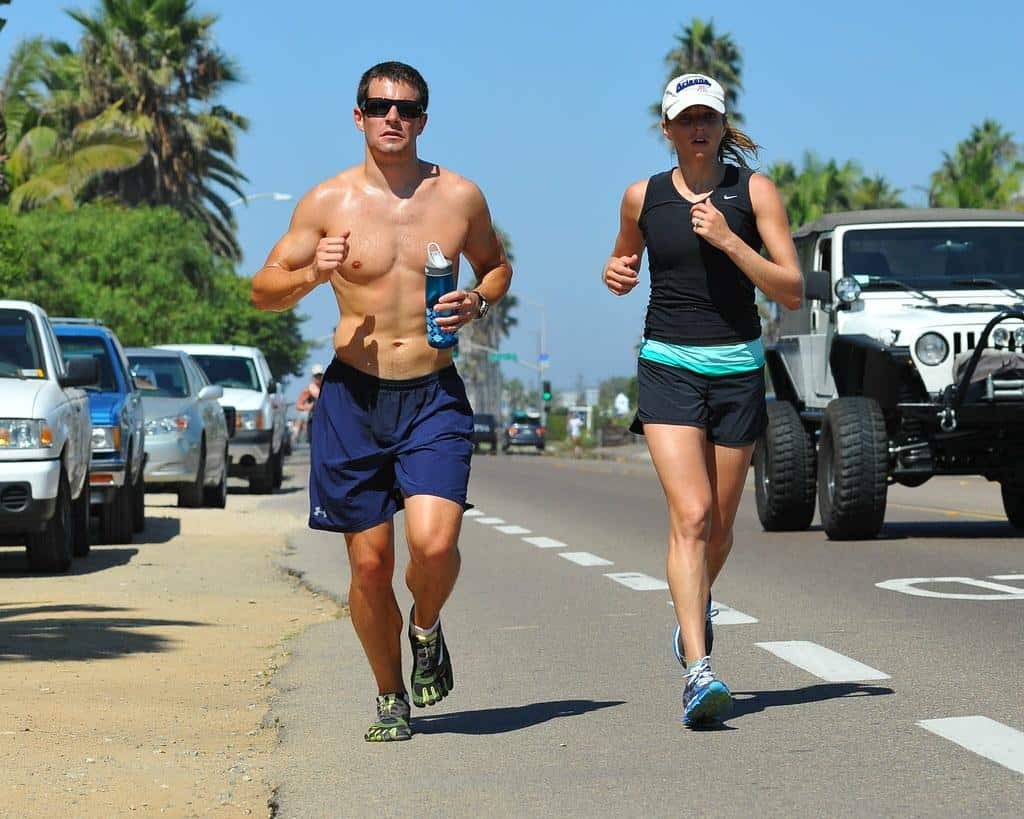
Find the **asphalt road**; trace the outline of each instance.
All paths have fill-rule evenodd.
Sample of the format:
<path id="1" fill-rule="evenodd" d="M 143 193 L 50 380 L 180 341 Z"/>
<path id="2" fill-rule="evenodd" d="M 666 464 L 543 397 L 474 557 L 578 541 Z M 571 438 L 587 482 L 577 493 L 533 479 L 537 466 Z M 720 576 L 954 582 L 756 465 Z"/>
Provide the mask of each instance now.
<path id="1" fill-rule="evenodd" d="M 469 500 L 478 506 L 462 525 L 463 572 L 443 619 L 457 680 L 454 693 L 439 706 L 414 713 L 412 742 L 370 746 L 361 737 L 373 714 L 374 683 L 347 618 L 313 628 L 292 643 L 293 659 L 280 675 L 271 718 L 281 721 L 283 741 L 271 773 L 282 783 L 277 802 L 282 817 L 399 816 L 963 816 L 1021 816 L 1024 806 L 1024 540 L 1004 521 L 997 486 L 978 479 L 936 479 L 917 489 L 893 488 L 885 528 L 877 541 L 830 543 L 816 526 L 804 533 L 765 534 L 757 521 L 752 485 L 744 495 L 736 527 L 736 547 L 713 593 L 719 608 L 714 657 L 716 670 L 735 695 L 736 713 L 717 731 L 690 732 L 680 724 L 682 676 L 669 651 L 673 617 L 663 580 L 666 530 L 664 501 L 650 464 L 641 458 L 621 463 L 518 455 L 475 459 Z M 341 537 L 299 532 L 287 562 L 313 586 L 343 597 L 348 575 Z M 399 602 L 405 611 L 412 600 L 399 579 Z"/>

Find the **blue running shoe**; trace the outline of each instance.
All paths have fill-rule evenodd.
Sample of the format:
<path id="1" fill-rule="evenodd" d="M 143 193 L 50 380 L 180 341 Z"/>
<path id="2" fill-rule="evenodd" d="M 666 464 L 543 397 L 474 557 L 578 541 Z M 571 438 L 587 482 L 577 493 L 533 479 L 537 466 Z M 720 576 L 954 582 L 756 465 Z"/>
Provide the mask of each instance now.
<path id="1" fill-rule="evenodd" d="M 688 674 L 682 697 L 684 710 L 682 722 L 688 727 L 704 727 L 730 714 L 734 708 L 730 691 L 726 685 L 716 678 L 711 668 L 709 657 L 703 657 Z"/>
<path id="2" fill-rule="evenodd" d="M 718 615 L 718 608 L 712 608 L 712 602 L 710 596 L 706 611 L 705 632 L 705 647 L 708 657 L 712 653 L 714 637 L 712 617 Z M 685 669 L 686 663 L 685 658 L 685 654 L 680 626 L 677 623 L 673 636 L 672 647 L 673 645 L 673 652 L 677 660 Z"/>

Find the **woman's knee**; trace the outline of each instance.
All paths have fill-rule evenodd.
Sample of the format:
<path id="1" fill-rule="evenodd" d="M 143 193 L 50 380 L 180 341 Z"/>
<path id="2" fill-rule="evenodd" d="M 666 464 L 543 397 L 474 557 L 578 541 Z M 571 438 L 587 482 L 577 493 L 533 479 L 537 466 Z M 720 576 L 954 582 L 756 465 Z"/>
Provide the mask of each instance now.
<path id="1" fill-rule="evenodd" d="M 673 539 L 678 540 L 707 539 L 711 524 L 711 508 L 710 503 L 696 502 L 691 502 L 674 506 L 670 509 L 670 532 Z"/>

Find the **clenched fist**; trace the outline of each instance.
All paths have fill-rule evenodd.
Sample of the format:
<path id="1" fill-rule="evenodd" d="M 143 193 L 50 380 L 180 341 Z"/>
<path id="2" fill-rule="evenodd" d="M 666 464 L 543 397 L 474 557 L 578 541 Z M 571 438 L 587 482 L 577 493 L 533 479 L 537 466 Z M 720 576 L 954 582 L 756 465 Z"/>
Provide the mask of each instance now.
<path id="1" fill-rule="evenodd" d="M 312 268 L 314 282 L 318 284 L 329 281 L 332 275 L 338 271 L 346 259 L 349 251 L 348 238 L 351 232 L 346 230 L 338 237 L 324 237 L 319 240 Z"/>
<path id="2" fill-rule="evenodd" d="M 629 256 L 611 257 L 608 261 L 603 273 L 603 281 L 612 293 L 620 296 L 628 293 L 638 284 L 638 276 L 637 269 L 639 262 L 639 257 L 636 253 Z"/>

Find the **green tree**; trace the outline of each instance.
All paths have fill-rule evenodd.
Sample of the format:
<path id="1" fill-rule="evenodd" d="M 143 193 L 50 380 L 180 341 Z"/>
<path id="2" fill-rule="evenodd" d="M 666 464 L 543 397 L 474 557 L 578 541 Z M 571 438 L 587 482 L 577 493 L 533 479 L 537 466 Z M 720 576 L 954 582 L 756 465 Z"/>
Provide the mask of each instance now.
<path id="1" fill-rule="evenodd" d="M 998 122 L 987 118 L 979 125 L 973 126 L 967 139 L 959 143 L 952 154 L 944 152 L 942 166 L 932 174 L 928 203 L 933 207 L 990 208 L 1007 208 L 1024 209 L 1024 199 L 1021 192 L 1024 179 L 1024 164 L 1018 159 L 1020 148 Z"/>
<path id="2" fill-rule="evenodd" d="M 726 95 L 726 107 L 731 121 L 738 124 L 744 121 L 737 107 L 739 95 L 742 91 L 742 54 L 729 33 L 719 35 L 715 30 L 713 18 L 705 21 L 695 16 L 681 33 L 674 35 L 676 44 L 665 56 L 664 60 L 667 70 L 665 81 L 685 73 L 700 73 L 712 77 L 722 85 Z M 651 107 L 651 111 L 656 120 L 655 127 L 662 121 L 660 97 Z"/>
<path id="3" fill-rule="evenodd" d="M 113 329 L 124 344 L 144 346 L 177 342 L 233 343 L 260 346 L 277 377 L 299 373 L 309 347 L 299 332 L 302 318 L 293 311 L 262 313 L 250 305 L 248 280 L 237 275 L 228 261 L 215 254 L 206 242 L 202 226 L 189 221 L 168 207 L 127 209 L 107 204 L 82 205 L 73 215 L 49 208 L 16 216 L 0 207 L 0 290 L 7 298 L 23 298 L 40 304 L 52 315 L 99 317 Z"/>
<path id="4" fill-rule="evenodd" d="M 248 129 L 246 118 L 214 102 L 227 86 L 240 80 L 236 64 L 217 47 L 212 34 L 215 15 L 195 15 L 192 0 L 100 0 L 97 12 L 68 12 L 85 29 L 79 50 L 81 92 L 71 105 L 77 120 L 93 118 L 117 105 L 146 137 L 148 148 L 144 161 L 129 170 L 109 175 L 91 191 L 94 197 L 114 196 L 127 205 L 168 205 L 203 225 L 207 239 L 217 252 L 236 261 L 241 255 L 235 235 L 235 223 L 226 195 L 243 196 L 240 184 L 247 180 L 235 163 L 237 133 Z"/>

